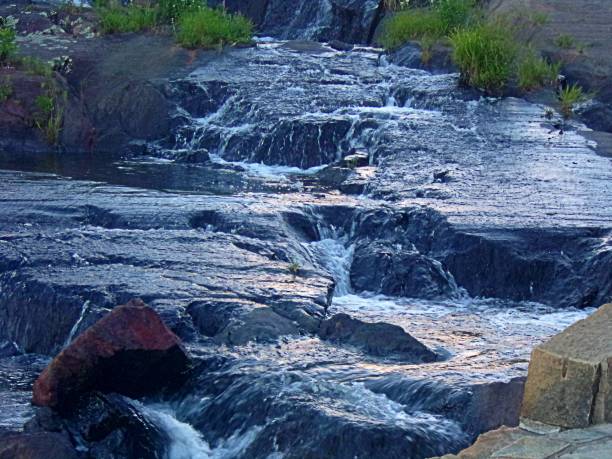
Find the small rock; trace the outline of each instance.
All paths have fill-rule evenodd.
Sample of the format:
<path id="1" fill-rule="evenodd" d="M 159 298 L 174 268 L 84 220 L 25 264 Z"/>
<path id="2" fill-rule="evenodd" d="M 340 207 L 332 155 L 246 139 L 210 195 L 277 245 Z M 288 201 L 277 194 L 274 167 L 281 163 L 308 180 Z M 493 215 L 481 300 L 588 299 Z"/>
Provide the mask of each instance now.
<path id="1" fill-rule="evenodd" d="M 141 396 L 183 381 L 189 367 L 189 359 L 178 337 L 167 328 L 155 311 L 147 306 L 140 300 L 132 300 L 127 305 L 117 307 L 81 335 L 57 356 L 43 372 L 34 384 L 33 397 L 33 404 L 40 406 L 47 406 L 60 411 L 70 408 L 83 394 L 95 390 L 106 392 L 116 392 L 133 397 Z"/>
<path id="2" fill-rule="evenodd" d="M 444 170 L 440 171 L 435 171 L 433 174 L 434 183 L 437 182 L 443 183 L 447 183 L 451 181 L 452 177 L 449 170 Z"/>
<path id="3" fill-rule="evenodd" d="M 341 164 L 342 166 L 352 168 L 360 167 L 364 167 L 369 165 L 369 157 L 368 153 L 364 152 L 356 152 L 346 156 L 342 159 Z"/>
<path id="4" fill-rule="evenodd" d="M 368 323 L 352 318 L 346 314 L 338 314 L 322 322 L 319 331 L 319 335 L 322 339 L 355 346 L 363 350 L 370 355 L 396 358 L 413 363 L 432 362 L 438 359 L 437 354 L 432 351 L 398 326 L 380 322 L 376 323 Z"/>
<path id="5" fill-rule="evenodd" d="M 340 51 L 349 51 L 353 50 L 354 46 L 351 44 L 338 40 L 333 40 L 328 43 L 328 44 L 330 48 Z"/>

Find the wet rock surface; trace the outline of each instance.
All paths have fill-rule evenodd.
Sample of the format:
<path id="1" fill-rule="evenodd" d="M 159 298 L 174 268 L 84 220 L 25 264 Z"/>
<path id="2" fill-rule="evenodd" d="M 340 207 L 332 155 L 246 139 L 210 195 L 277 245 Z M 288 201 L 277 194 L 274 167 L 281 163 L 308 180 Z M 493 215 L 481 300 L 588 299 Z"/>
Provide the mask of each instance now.
<path id="1" fill-rule="evenodd" d="M 459 451 L 487 429 L 516 424 L 530 349 L 611 297 L 611 168 L 609 159 L 595 154 L 579 123 L 569 122 L 562 136 L 543 115 L 544 107 L 516 99 L 482 99 L 474 92 L 457 89 L 457 76 L 389 65 L 379 49 L 310 42 L 319 38 L 366 42 L 378 2 L 227 2 L 231 8 L 245 8 L 261 29 L 296 30 L 293 42 L 259 39 L 252 48 L 196 53 L 185 52 L 160 35 L 74 39 L 67 28 L 53 37 L 21 37 L 23 48 L 42 55 L 71 54 L 76 67 L 65 79 L 72 91 L 84 82 L 85 109 L 68 114 L 62 145 L 77 156 L 11 149 L 0 156 L 0 342 L 8 344 L 0 362 L 0 414 L 0 427 L 16 430 L 32 415 L 30 385 L 50 359 L 118 304 L 140 296 L 187 346 L 196 366 L 182 388 L 137 401 L 113 394 L 92 394 L 59 420 L 40 412 L 25 430 L 60 432 L 95 457 L 122 457 L 317 458 L 425 457 Z M 351 327 L 333 343 L 316 335 L 339 316 Z M 437 359 L 417 365 L 396 357 L 406 343 Z"/>
<path id="2" fill-rule="evenodd" d="M 364 349 L 367 353 L 372 355 L 400 359 L 406 362 L 422 363 L 436 361 L 438 356 L 407 333 L 401 327 L 383 323 L 373 323 L 369 324 L 353 318 L 346 314 L 337 314 L 329 319 L 322 321 L 318 334 L 322 339 L 337 343 L 352 345 Z"/>

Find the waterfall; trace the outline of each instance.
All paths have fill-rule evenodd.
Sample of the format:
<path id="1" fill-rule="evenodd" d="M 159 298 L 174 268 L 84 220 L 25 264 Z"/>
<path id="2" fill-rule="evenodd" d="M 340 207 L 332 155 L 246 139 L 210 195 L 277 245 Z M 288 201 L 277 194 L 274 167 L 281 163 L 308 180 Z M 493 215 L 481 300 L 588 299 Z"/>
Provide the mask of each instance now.
<path id="1" fill-rule="evenodd" d="M 83 303 L 79 317 L 71 329 L 63 347 L 67 347 L 71 343 L 77 332 L 77 331 L 89 309 L 90 301 L 88 300 Z"/>
<path id="2" fill-rule="evenodd" d="M 335 291 L 335 296 L 343 296 L 351 293 L 350 274 L 350 268 L 352 263 L 354 251 L 354 245 L 348 244 L 348 240 L 347 236 L 339 237 L 335 228 L 319 227 L 319 233 L 322 239 L 308 244 L 316 259 L 332 276 L 336 284 Z"/>

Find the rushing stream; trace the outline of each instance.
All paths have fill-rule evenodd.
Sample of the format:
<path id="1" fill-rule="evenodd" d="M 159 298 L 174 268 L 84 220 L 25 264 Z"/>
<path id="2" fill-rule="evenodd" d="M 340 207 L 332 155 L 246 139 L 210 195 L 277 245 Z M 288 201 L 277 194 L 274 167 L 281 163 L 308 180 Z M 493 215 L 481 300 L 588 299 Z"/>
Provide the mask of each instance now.
<path id="1" fill-rule="evenodd" d="M 322 45 L 260 39 L 257 47 L 224 52 L 185 79 L 167 82 L 176 110 L 173 136 L 148 147 L 145 155 L 25 158 L 10 155 L 0 158 L 0 335 L 8 356 L 0 359 L 0 427 L 19 428 L 32 412 L 29 403 L 31 381 L 53 354 L 113 306 L 138 295 L 154 308 L 183 340 L 198 363 L 197 372 L 178 393 L 133 403 L 135 408 L 164 432 L 167 459 L 426 458 L 466 447 L 478 433 L 504 422 L 504 411 L 515 412 L 532 347 L 581 318 L 611 294 L 612 164 L 592 151 L 578 123 L 568 125 L 561 136 L 543 115 L 544 108 L 519 99 L 488 99 L 457 87 L 457 75 L 439 75 L 390 65 L 379 50 L 365 47 L 342 53 Z M 320 339 L 315 335 L 321 318 L 342 312 L 364 321 L 398 325 L 441 356 L 435 363 L 417 364 L 390 357 L 368 355 L 360 349 Z M 325 167 L 356 151 L 367 153 L 367 164 L 347 171 L 353 192 L 343 193 L 323 178 Z M 181 155 L 207 148 L 211 161 L 184 165 Z"/>

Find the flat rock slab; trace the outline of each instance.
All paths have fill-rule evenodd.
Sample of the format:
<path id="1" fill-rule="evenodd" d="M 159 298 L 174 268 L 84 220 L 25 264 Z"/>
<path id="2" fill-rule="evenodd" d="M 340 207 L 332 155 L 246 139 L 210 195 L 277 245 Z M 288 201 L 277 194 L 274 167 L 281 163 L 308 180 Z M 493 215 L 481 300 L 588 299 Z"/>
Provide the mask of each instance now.
<path id="1" fill-rule="evenodd" d="M 592 426 L 586 429 L 574 429 L 561 432 L 539 435 L 520 428 L 510 428 L 504 427 L 481 435 L 475 444 L 456 455 L 446 455 L 439 459 L 572 459 L 612 459 L 612 424 L 606 424 L 598 426 Z"/>
<path id="2" fill-rule="evenodd" d="M 522 409 L 522 417 L 566 428 L 585 427 L 593 423 L 612 422 L 612 375 L 609 369 L 612 364 L 612 303 L 603 306 L 590 317 L 578 322 L 534 350 L 531 358 Z"/>

